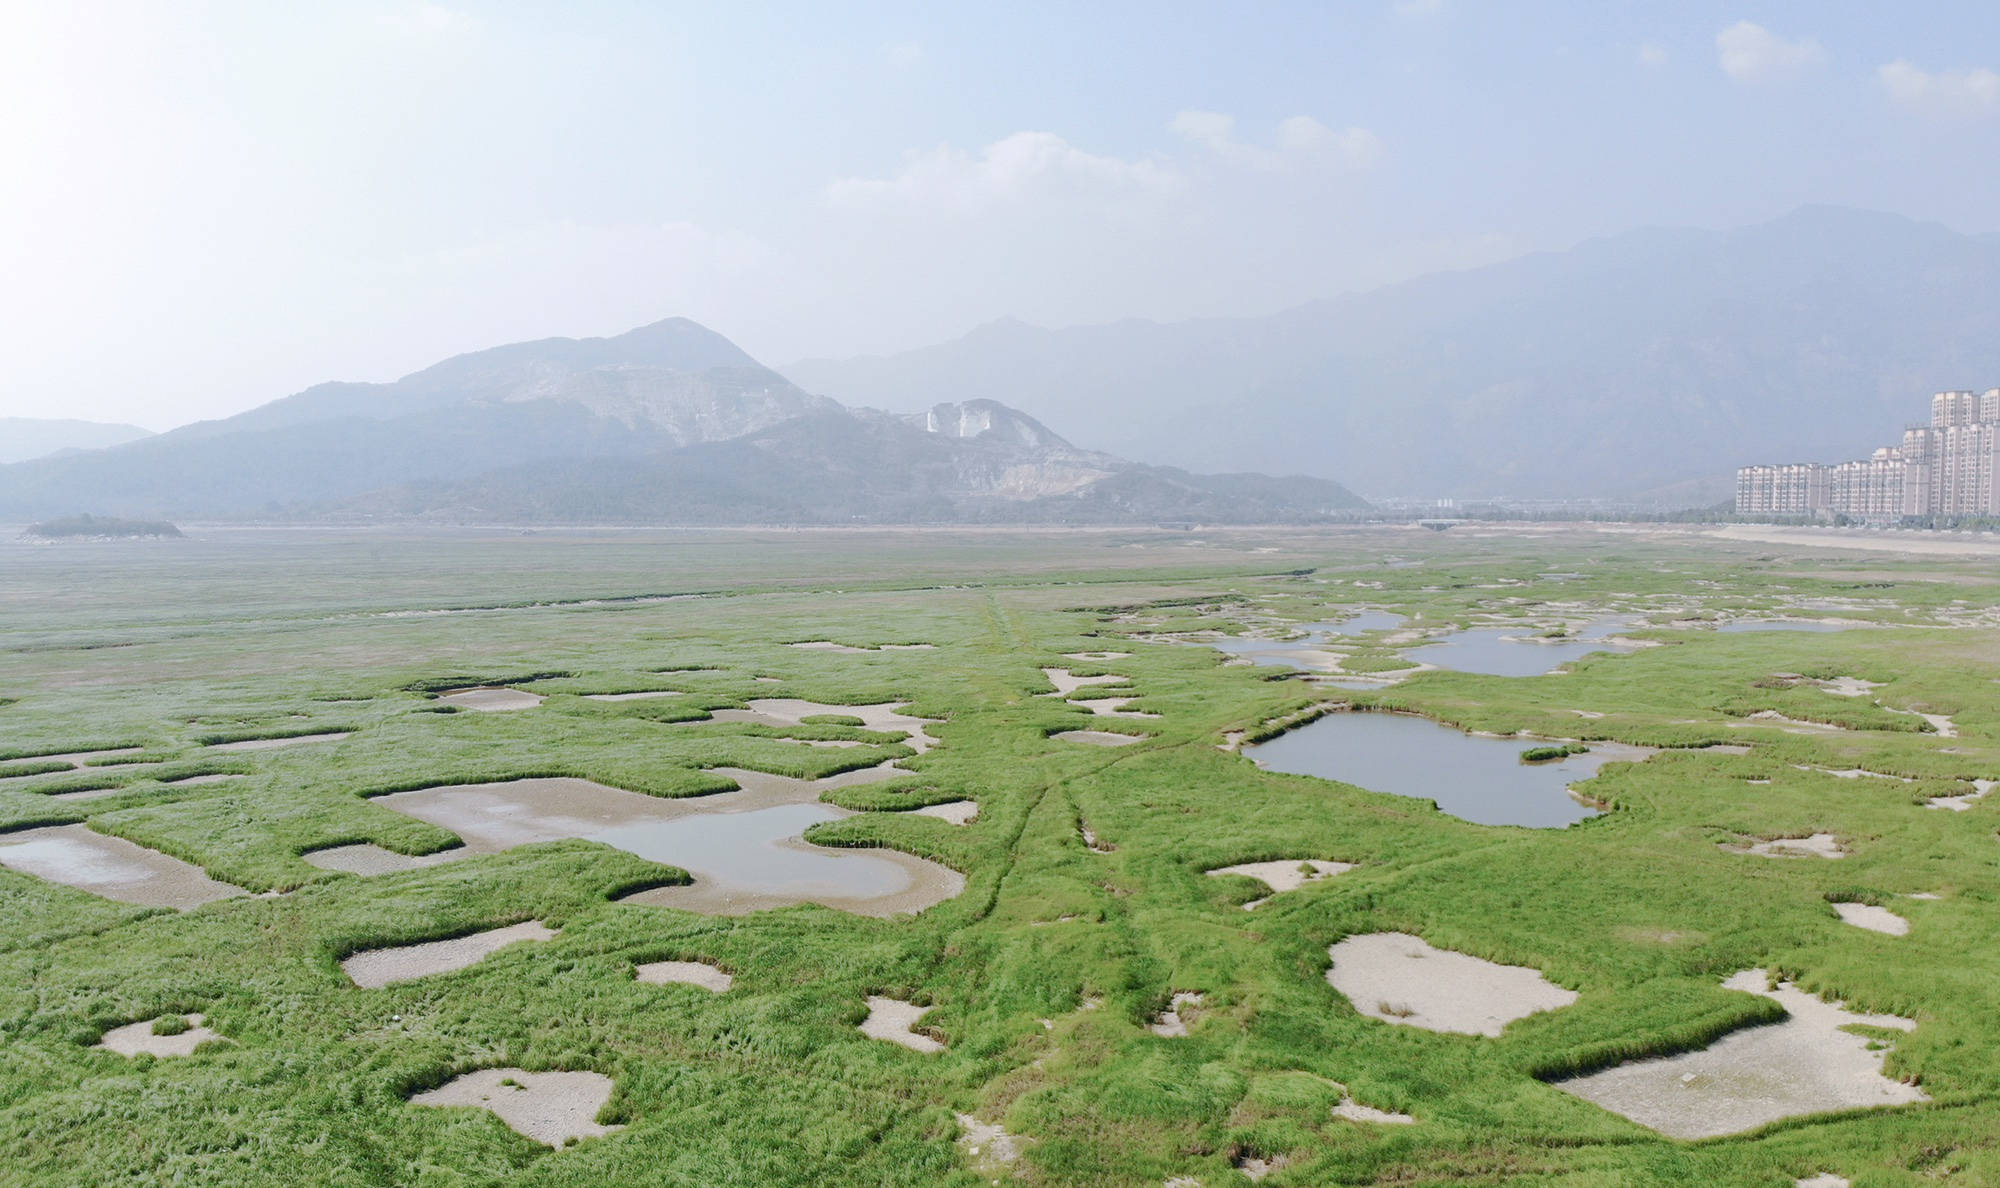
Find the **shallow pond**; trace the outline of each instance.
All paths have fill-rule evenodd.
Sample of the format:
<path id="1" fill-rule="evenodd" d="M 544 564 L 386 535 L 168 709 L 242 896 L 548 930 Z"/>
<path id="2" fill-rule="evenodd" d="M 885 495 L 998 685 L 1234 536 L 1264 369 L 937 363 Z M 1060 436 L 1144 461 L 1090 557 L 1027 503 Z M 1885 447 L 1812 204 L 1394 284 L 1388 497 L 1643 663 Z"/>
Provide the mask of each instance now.
<path id="1" fill-rule="evenodd" d="M 1592 743 L 1590 752 L 1533 765 L 1521 762 L 1522 752 L 1540 744 L 1538 739 L 1478 737 L 1420 716 L 1378 712 L 1335 712 L 1255 747 L 1245 747 L 1244 753 L 1269 770 L 1336 780 L 1379 792 L 1433 800 L 1443 812 L 1474 823 L 1554 828 L 1597 815 L 1597 810 L 1571 797 L 1568 787 L 1592 778 L 1606 762 L 1643 759 L 1651 751 L 1616 743 Z"/>
<path id="2" fill-rule="evenodd" d="M 1200 643 L 1230 655 L 1249 659 L 1258 664 L 1289 667 L 1314 668 L 1325 667 L 1325 660 L 1318 652 L 1337 638 L 1356 636 L 1366 632 L 1392 630 L 1404 623 L 1404 617 L 1390 612 L 1367 611 L 1339 621 L 1298 624 L 1295 629 L 1304 634 L 1300 637 L 1282 640 L 1247 637 L 1226 637 Z"/>
<path id="3" fill-rule="evenodd" d="M 1607 618 L 1593 621 L 1578 632 L 1558 639 L 1536 638 L 1537 628 L 1530 624 L 1474 628 L 1455 632 L 1435 642 L 1414 646 L 1409 653 L 1414 659 L 1455 671 L 1510 677 L 1536 676 L 1550 672 L 1561 665 L 1595 652 L 1633 650 L 1632 646 L 1615 642 L 1610 638 L 1631 625 L 1631 619 Z"/>

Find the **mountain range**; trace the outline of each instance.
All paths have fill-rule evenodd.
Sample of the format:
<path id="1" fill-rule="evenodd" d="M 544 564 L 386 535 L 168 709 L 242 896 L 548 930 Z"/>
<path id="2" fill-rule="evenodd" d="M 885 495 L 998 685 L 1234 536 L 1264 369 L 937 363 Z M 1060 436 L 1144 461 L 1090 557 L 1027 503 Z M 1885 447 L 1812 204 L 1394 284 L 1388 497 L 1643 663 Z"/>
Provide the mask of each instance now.
<path id="1" fill-rule="evenodd" d="M 0 516 L 28 519 L 79 512 L 198 519 L 333 520 L 409 519 L 459 522 L 831 523 L 941 521 L 1090 522 L 1311 520 L 1362 505 L 1348 490 L 1324 479 L 1192 474 L 1077 448 L 1034 419 L 992 400 L 940 401 L 916 414 L 888 414 L 809 394 L 703 326 L 676 317 L 609 338 L 539 340 L 457 356 L 391 383 L 327 383 L 223 420 L 198 423 L 118 447 L 0 465 Z"/>
<path id="2" fill-rule="evenodd" d="M 1266 469 L 1336 477 L 1365 495 L 1568 497 L 1699 491 L 1743 463 L 1857 458 L 1927 415 L 1932 391 L 2000 385 L 2000 242 L 1889 214 L 1809 206 L 1772 222 L 1733 230 L 1650 229 L 1294 308 L 1268 317 L 1041 328 L 1014 320 L 988 324 L 955 341 L 891 356 L 802 361 L 781 370 L 811 391 L 888 408 L 918 408 L 938 397 L 1000 399 L 1112 452 L 1203 470 Z"/>
<path id="3" fill-rule="evenodd" d="M 0 417 L 0 465 L 72 451 L 98 449 L 140 439 L 150 435 L 150 431 L 131 425 L 76 420 Z"/>

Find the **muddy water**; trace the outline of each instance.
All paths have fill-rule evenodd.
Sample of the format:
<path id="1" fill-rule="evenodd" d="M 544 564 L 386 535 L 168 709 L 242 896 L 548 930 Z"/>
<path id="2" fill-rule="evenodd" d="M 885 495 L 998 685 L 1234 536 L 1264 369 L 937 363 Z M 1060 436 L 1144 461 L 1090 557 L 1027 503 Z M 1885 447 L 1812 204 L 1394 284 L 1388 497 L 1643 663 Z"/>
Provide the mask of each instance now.
<path id="1" fill-rule="evenodd" d="M 123 902 L 184 910 L 220 899 L 244 894 L 243 889 L 213 880 L 198 867 L 120 838 L 95 833 L 81 824 L 23 830 L 0 837 L 0 866 Z"/>
<path id="2" fill-rule="evenodd" d="M 1413 647 L 1409 654 L 1415 660 L 1456 671 L 1511 677 L 1543 675 L 1566 663 L 1596 652 L 1633 650 L 1631 646 L 1614 642 L 1612 637 L 1631 624 L 1624 618 L 1598 619 L 1571 636 L 1553 640 L 1535 639 L 1537 628 L 1529 624 L 1474 628 L 1455 632 L 1438 641 Z"/>
<path id="3" fill-rule="evenodd" d="M 630 897 L 633 902 L 719 914 L 735 914 L 808 902 L 873 916 L 924 909 L 961 892 L 964 878 L 945 867 L 893 850 L 816 848 L 798 837 L 807 827 L 853 815 L 846 810 L 816 802 L 823 789 L 894 777 L 902 772 L 884 765 L 819 781 L 796 780 L 742 769 L 715 769 L 742 785 L 738 791 L 694 798 L 661 799 L 577 779 L 541 779 L 418 790 L 381 797 L 377 803 L 448 829 L 464 840 L 464 854 L 491 853 L 522 845 L 571 837 L 600 842 L 651 860 L 687 870 L 694 878 L 693 886 L 661 888 Z"/>
<path id="4" fill-rule="evenodd" d="M 1388 612 L 1368 611 L 1341 621 L 1299 624 L 1296 629 L 1304 633 L 1302 637 L 1284 640 L 1243 637 L 1227 637 L 1199 642 L 1204 646 L 1263 665 L 1317 669 L 1329 668 L 1328 659 L 1321 650 L 1338 638 L 1356 636 L 1365 632 L 1393 630 L 1404 622 L 1403 616 Z"/>
<path id="5" fill-rule="evenodd" d="M 1520 754 L 1540 742 L 1526 737 L 1494 738 L 1471 735 L 1426 718 L 1393 713 L 1335 712 L 1263 744 L 1244 748 L 1244 753 L 1269 770 L 1314 776 L 1353 784 L 1373 791 L 1433 800 L 1442 812 L 1480 824 L 1558 828 L 1598 814 L 1597 810 L 1575 799 L 1567 789 L 1593 777 L 1606 761 L 1644 759 L 1651 751 L 1616 743 L 1592 743 L 1590 752 L 1553 762 L 1526 764 Z"/>

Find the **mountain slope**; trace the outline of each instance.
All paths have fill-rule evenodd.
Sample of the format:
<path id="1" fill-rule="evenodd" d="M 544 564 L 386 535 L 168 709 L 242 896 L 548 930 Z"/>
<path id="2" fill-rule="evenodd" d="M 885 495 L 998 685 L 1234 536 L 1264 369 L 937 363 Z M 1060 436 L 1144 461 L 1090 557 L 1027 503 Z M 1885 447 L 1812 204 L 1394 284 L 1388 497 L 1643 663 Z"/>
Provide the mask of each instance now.
<path id="1" fill-rule="evenodd" d="M 822 522 L 940 520 L 1132 522 L 1150 519 L 1311 519 L 1359 505 L 1351 493 L 1330 482 L 1241 476 L 1209 478 L 1153 468 L 1075 447 L 1036 420 L 992 401 L 945 402 L 908 416 L 852 408 L 806 393 L 706 329 L 676 318 L 609 339 L 549 339 L 460 356 L 390 384 L 325 384 L 226 420 L 204 423 L 111 450 L 0 466 L 0 515 L 34 518 L 86 509 L 101 513 L 211 519 L 412 518 L 465 522 Z"/>
<path id="2" fill-rule="evenodd" d="M 45 419 L 0 417 L 0 464 L 22 461 L 74 450 L 93 450 L 118 445 L 150 436 L 150 431 L 131 425 L 64 419 Z"/>
<path id="3" fill-rule="evenodd" d="M 1040 416 L 1060 410 L 1072 431 L 1115 452 L 1205 469 L 1277 469 L 1331 475 L 1373 494 L 1607 495 L 1658 487 L 1755 461 L 1857 456 L 1924 416 L 1933 389 L 2000 384 L 2000 243 L 1889 215 L 1819 207 L 1736 231 L 1648 230 L 1298 308 L 1266 318 L 1209 320 L 1167 325 L 1136 321 L 1052 331 L 1000 321 L 954 342 L 886 358 L 805 361 L 784 369 L 796 381 L 838 399 L 915 409 L 942 397 L 1000 399 Z"/>

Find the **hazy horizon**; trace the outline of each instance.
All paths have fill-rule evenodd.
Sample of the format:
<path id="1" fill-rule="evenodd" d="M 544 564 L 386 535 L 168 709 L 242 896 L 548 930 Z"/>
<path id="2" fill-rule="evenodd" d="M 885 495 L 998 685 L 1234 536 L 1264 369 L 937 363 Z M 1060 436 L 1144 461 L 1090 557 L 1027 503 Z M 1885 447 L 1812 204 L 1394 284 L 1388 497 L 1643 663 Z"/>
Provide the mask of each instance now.
<path id="1" fill-rule="evenodd" d="M 1976 234 L 2000 229 L 1983 198 L 2000 121 L 2000 74 L 1963 47 L 1993 43 L 2000 16 L 1974 5 L 1935 6 L 1918 29 L 1885 10 L 1800 4 L 1690 5 L 1656 15 L 1575 3 L 1507 11 L 1445 0 L 1343 6 L 1271 5 L 1247 14 L 1158 5 L 968 13 L 918 7 L 707 9 L 601 4 L 544 12 L 502 4 L 385 3 L 311 12 L 222 4 L 184 11 L 118 3 L 7 13 L 0 92 L 23 117 L 1 134 L 24 182 L 0 197 L 13 278 L 3 319 L 14 369 L 0 415 L 123 421 L 158 429 L 234 413 L 329 379 L 388 380 L 453 354 L 526 338 L 604 336 L 673 315 L 709 325 L 767 364 L 908 350 L 1005 316 L 1047 326 L 1251 314 L 1652 225 L 1738 227 L 1814 202 L 1886 210 Z"/>

